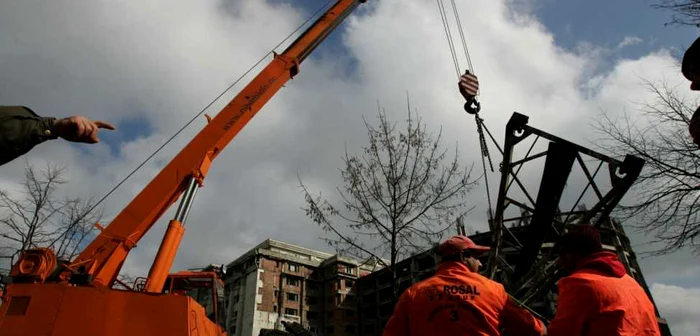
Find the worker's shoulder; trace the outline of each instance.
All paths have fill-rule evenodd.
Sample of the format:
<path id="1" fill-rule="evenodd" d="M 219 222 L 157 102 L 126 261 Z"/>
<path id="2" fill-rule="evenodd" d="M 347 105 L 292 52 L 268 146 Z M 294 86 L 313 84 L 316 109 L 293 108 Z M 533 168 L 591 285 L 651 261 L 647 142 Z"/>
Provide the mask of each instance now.
<path id="1" fill-rule="evenodd" d="M 505 293 L 505 289 L 503 285 L 500 283 L 489 278 L 478 273 L 471 273 L 470 276 L 472 279 L 472 281 L 486 285 L 492 290 L 501 291 Z"/>
<path id="2" fill-rule="evenodd" d="M 559 279 L 559 284 L 583 284 L 605 279 L 605 277 L 595 272 L 578 271 L 563 277 Z"/>
<path id="3" fill-rule="evenodd" d="M 560 290 L 568 289 L 577 291 L 582 292 L 588 290 L 585 288 L 592 288 L 597 287 L 601 283 L 608 282 L 604 277 L 594 273 L 581 272 L 577 272 L 563 277 L 558 280 L 558 286 Z"/>
<path id="4" fill-rule="evenodd" d="M 581 292 L 588 289 L 593 292 L 620 293 L 625 292 L 629 293 L 632 290 L 636 289 L 643 290 L 637 281 L 627 274 L 620 277 L 609 276 L 598 272 L 590 271 L 592 272 L 576 272 L 559 280 L 559 288 L 567 288 Z M 624 288 L 624 291 L 620 291 Z"/>
<path id="5" fill-rule="evenodd" d="M 440 278 L 439 277 L 434 275 L 434 276 L 429 277 L 413 284 L 408 289 L 413 291 L 418 290 L 429 287 L 431 287 L 442 282 Z"/>
<path id="6" fill-rule="evenodd" d="M 626 288 L 632 293 L 636 294 L 639 298 L 644 300 L 649 301 L 648 297 L 646 294 L 646 292 L 640 283 L 634 278 L 628 274 L 623 275 L 619 280 L 620 285 Z"/>
<path id="7" fill-rule="evenodd" d="M 590 282 L 619 282 L 617 283 L 632 281 L 636 282 L 636 280 L 627 274 L 625 274 L 619 277 L 606 274 L 600 271 L 594 270 L 581 270 L 573 273 L 567 276 L 562 277 L 560 281 L 581 283 Z"/>
<path id="8" fill-rule="evenodd" d="M 450 283 L 438 275 L 433 275 L 410 286 L 406 291 L 411 295 L 422 292 L 426 291 L 432 291 L 437 288 Z"/>

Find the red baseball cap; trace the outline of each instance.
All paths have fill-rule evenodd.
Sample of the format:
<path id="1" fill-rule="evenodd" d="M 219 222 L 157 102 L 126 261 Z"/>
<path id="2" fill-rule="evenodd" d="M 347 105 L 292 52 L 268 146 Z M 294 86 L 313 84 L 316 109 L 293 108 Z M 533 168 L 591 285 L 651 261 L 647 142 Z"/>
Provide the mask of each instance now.
<path id="1" fill-rule="evenodd" d="M 451 237 L 445 241 L 440 245 L 439 250 L 440 255 L 444 257 L 452 255 L 459 253 L 463 250 L 479 251 L 481 252 L 490 250 L 490 247 L 477 245 L 469 238 L 465 236 L 459 235 Z"/>

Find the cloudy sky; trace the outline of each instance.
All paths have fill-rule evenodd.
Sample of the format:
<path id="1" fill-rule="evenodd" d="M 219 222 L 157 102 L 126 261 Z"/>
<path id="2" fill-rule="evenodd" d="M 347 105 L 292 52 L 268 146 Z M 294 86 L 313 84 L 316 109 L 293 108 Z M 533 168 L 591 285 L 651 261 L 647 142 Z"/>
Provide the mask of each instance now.
<path id="1" fill-rule="evenodd" d="M 59 0 L 51 1 L 1 1 L 0 18 L 0 105 L 27 105 L 42 115 L 60 117 L 79 114 L 116 123 L 118 131 L 101 134 L 102 143 L 90 147 L 55 141 L 38 146 L 26 158 L 35 164 L 47 160 L 67 166 L 70 183 L 61 192 L 67 195 L 101 197 L 320 6 L 320 1 L 305 0 L 112 1 L 77 2 Z M 195 202 L 177 258 L 175 269 L 230 261 L 268 237 L 314 248 L 327 249 L 318 238 L 323 233 L 304 216 L 297 173 L 314 192 L 333 194 L 345 145 L 352 152 L 366 141 L 362 115 L 373 121 L 378 100 L 393 120 L 402 121 L 406 115 L 406 93 L 433 133 L 442 125 L 445 145 L 459 148 L 464 166 L 479 161 L 474 121 L 461 110 L 462 102 L 436 2 L 431 0 L 371 0 L 341 25 L 302 65 L 300 74 L 278 93 L 219 156 Z M 592 126 L 599 113 L 635 113 L 639 103 L 652 99 L 640 79 L 665 80 L 686 89 L 674 59 L 692 42 L 698 32 L 693 28 L 663 27 L 670 15 L 650 8 L 647 1 L 470 0 L 457 2 L 476 74 L 480 76 L 483 119 L 500 142 L 507 119 L 515 110 L 530 116 L 530 124 L 589 147 L 597 138 Z M 698 312 L 685 309 L 700 306 L 700 266 L 687 250 L 670 255 L 639 260 L 663 315 L 668 318 L 675 335 L 699 334 Z M 202 116 L 104 202 L 108 220 L 115 216 L 206 122 Z M 146 273 L 167 223 L 174 213 L 172 208 L 131 253 L 125 268 L 134 274 Z M 477 231 L 486 229 L 483 184 L 469 196 L 476 208 L 466 222 Z M 1 167 L 0 185 L 10 189 L 21 179 L 24 159 Z M 213 115 L 258 71 L 259 67 L 206 112 Z M 641 253 L 650 239 L 638 233 L 629 233 Z M 533 173 L 528 180 L 536 186 L 540 176 Z M 458 48 L 462 70 L 466 63 Z M 489 175 L 493 187 L 499 176 Z M 696 303 L 679 305 L 681 299 Z"/>

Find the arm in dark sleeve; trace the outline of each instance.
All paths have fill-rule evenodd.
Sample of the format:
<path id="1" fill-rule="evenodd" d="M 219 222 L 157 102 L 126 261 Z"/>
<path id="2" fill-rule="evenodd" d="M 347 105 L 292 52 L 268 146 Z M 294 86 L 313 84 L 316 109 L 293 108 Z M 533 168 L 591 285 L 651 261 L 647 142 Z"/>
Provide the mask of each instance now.
<path id="1" fill-rule="evenodd" d="M 539 336 L 544 335 L 544 323 L 532 315 L 530 312 L 518 306 L 509 296 L 506 301 L 501 319 L 501 324 L 505 329 L 505 335 L 526 335 Z"/>
<path id="2" fill-rule="evenodd" d="M 52 126 L 55 118 L 45 117 L 40 117 L 28 108 L 20 106 L 0 106 L 0 165 L 3 165 L 28 152 L 35 146 L 50 139 L 55 139 L 56 137 L 53 133 Z"/>

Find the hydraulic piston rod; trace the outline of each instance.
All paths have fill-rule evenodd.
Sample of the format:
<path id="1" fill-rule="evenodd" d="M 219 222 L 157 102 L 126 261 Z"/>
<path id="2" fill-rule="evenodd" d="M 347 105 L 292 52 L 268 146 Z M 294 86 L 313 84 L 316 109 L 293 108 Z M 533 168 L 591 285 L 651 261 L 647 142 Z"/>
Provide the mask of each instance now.
<path id="1" fill-rule="evenodd" d="M 188 185 L 183 194 L 183 196 L 174 218 L 170 221 L 154 261 L 148 275 L 148 279 L 145 288 L 146 292 L 160 293 L 173 263 L 184 232 L 184 224 L 192 205 L 197 190 L 199 186 L 195 178 L 193 177 L 189 180 Z"/>

